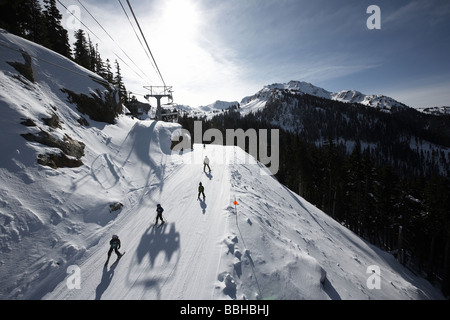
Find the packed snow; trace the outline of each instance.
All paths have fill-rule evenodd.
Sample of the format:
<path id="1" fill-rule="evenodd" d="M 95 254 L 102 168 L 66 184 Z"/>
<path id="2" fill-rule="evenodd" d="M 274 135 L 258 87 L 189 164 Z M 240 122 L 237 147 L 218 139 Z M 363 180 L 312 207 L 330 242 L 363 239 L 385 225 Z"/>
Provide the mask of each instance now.
<path id="1" fill-rule="evenodd" d="M 0 154 L 0 299 L 123 299 L 206 300 L 231 299 L 442 299 L 440 292 L 429 283 L 401 266 L 392 255 L 369 244 L 281 184 L 271 175 L 270 171 L 238 147 L 195 144 L 193 149 L 177 152 L 171 151 L 171 138 L 180 135 L 180 125 L 148 120 L 139 120 L 120 115 L 112 125 L 89 120 L 89 127 L 78 123 L 81 114 L 60 89 L 67 88 L 79 93 L 88 93 L 102 87 L 87 76 L 92 74 L 68 60 L 42 47 L 2 31 L 0 35 L 0 106 L 2 113 L 0 120 L 0 135 L 2 150 Z M 43 130 L 57 137 L 69 136 L 86 144 L 81 167 L 53 169 L 36 163 L 38 154 L 56 152 L 54 148 L 25 140 L 20 134 Z M 23 78 L 7 61 L 24 62 L 19 48 L 32 55 L 33 70 L 36 81 L 32 83 Z M 109 265 L 105 268 L 110 239 L 114 233 L 120 237 L 125 255 L 113 266 L 116 256 L 113 252 Z M 59 128 L 50 128 L 41 121 L 54 113 L 62 120 Z M 164 209 L 165 224 L 155 229 L 156 206 L 159 202 Z M 206 201 L 198 200 L 197 188 L 200 181 L 205 187 Z M 203 172 L 203 157 L 210 157 L 212 172 Z M 20 123 L 25 119 L 31 120 L 37 125 L 29 128 Z"/>

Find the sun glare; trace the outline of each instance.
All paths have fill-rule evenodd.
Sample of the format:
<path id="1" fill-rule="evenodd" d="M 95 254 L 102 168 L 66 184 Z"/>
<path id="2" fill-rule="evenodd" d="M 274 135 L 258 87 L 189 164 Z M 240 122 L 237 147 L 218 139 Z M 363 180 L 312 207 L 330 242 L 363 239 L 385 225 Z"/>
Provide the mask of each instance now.
<path id="1" fill-rule="evenodd" d="M 202 73 L 202 69 L 209 65 L 208 55 L 199 44 L 201 25 L 201 11 L 199 6 L 195 0 L 164 0 L 159 14 L 156 18 L 155 24 L 158 29 L 158 41 L 155 41 L 158 45 L 159 56 L 158 61 L 164 71 L 165 77 L 171 81 L 172 85 L 191 82 L 194 74 Z"/>
<path id="2" fill-rule="evenodd" d="M 165 2 L 165 9 L 163 14 L 164 28 L 164 32 L 175 41 L 183 42 L 195 38 L 198 31 L 199 15 L 196 6 L 192 1 L 186 0 L 170 0 Z"/>

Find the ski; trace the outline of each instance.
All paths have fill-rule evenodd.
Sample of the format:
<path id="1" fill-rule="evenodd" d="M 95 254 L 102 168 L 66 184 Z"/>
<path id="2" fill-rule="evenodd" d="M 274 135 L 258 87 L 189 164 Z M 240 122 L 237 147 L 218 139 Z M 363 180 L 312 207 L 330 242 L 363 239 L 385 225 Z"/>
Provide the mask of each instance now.
<path id="1" fill-rule="evenodd" d="M 118 256 L 114 263 L 110 266 L 110 268 L 114 267 L 116 264 L 117 266 L 117 264 L 122 257 L 124 255 L 125 255 L 126 252 L 123 252 L 121 256 L 119 258 Z M 105 266 L 106 268 L 106 265 Z"/>
<path id="2" fill-rule="evenodd" d="M 156 224 L 153 226 L 158 229 L 163 225 L 167 223 L 168 222 L 164 222 L 158 225 L 159 224 Z"/>

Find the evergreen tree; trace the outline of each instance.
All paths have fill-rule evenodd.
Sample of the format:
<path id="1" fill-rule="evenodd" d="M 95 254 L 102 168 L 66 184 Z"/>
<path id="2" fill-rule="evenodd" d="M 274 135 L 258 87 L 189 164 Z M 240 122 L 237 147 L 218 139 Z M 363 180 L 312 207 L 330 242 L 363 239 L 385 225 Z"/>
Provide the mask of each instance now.
<path id="1" fill-rule="evenodd" d="M 0 27 L 3 28 L 12 33 L 37 43 L 44 45 L 46 45 L 46 30 L 43 16 L 41 12 L 42 8 L 40 4 L 39 0 L 4 0 L 0 2 Z"/>
<path id="2" fill-rule="evenodd" d="M 61 24 L 62 16 L 56 6 L 56 0 L 44 0 L 44 5 L 45 9 L 43 13 L 44 15 L 46 25 L 48 41 L 48 48 L 63 55 L 64 56 L 70 58 L 70 48 L 68 36 L 68 32 L 63 28 Z"/>
<path id="3" fill-rule="evenodd" d="M 20 16 L 18 12 L 22 1 L 12 0 L 5 0 L 0 2 L 0 27 L 12 33 L 18 35 L 22 35 L 19 31 L 18 25 Z"/>
<path id="4" fill-rule="evenodd" d="M 47 31 L 46 31 L 44 14 L 43 16 L 42 12 L 42 8 L 38 0 L 28 0 L 24 2 L 23 12 L 29 17 L 25 20 L 27 24 L 24 24 L 24 37 L 32 41 L 46 46 L 48 41 Z"/>
<path id="5" fill-rule="evenodd" d="M 328 141 L 324 143 L 323 150 L 323 154 L 325 166 L 325 175 L 326 191 L 324 194 L 324 210 L 330 213 L 334 218 L 335 202 L 336 204 L 337 185 L 339 180 L 340 166 L 340 157 L 338 153 L 338 149 L 333 139 L 329 135 Z"/>
<path id="6" fill-rule="evenodd" d="M 113 81 L 114 86 L 117 88 L 119 94 L 119 98 L 122 103 L 123 104 L 127 104 L 128 100 L 127 93 L 127 91 L 123 82 L 123 78 L 122 78 L 120 66 L 117 60 L 115 60 L 116 70 L 116 74 Z"/>
<path id="7" fill-rule="evenodd" d="M 97 72 L 96 67 L 97 67 L 96 58 L 97 60 L 97 55 L 96 46 L 95 48 L 88 34 L 88 43 L 87 43 L 89 59 L 89 70 L 94 71 L 92 72 Z"/>
<path id="8" fill-rule="evenodd" d="M 100 76 L 106 80 L 108 80 L 107 77 L 108 79 L 107 71 L 99 52 L 98 48 L 98 44 L 96 44 L 96 48 L 95 49 L 96 53 L 95 62 L 95 72 Z"/>
<path id="9" fill-rule="evenodd" d="M 113 84 L 114 77 L 113 74 L 111 64 L 109 59 L 106 59 L 106 63 L 105 67 L 106 77 L 105 79 L 110 83 Z"/>
<path id="10" fill-rule="evenodd" d="M 75 32 L 75 37 L 76 41 L 74 44 L 74 51 L 73 53 L 74 57 L 73 57 L 75 62 L 84 67 L 88 69 L 90 69 L 90 65 L 89 50 L 87 41 L 83 30 L 81 29 L 80 29 Z"/>
<path id="11" fill-rule="evenodd" d="M 358 139 L 353 150 L 347 161 L 346 170 L 346 191 L 345 198 L 347 217 L 349 228 L 361 235 L 361 221 L 363 212 L 363 196 L 362 192 L 363 188 L 363 181 L 362 158 L 361 145 Z"/>

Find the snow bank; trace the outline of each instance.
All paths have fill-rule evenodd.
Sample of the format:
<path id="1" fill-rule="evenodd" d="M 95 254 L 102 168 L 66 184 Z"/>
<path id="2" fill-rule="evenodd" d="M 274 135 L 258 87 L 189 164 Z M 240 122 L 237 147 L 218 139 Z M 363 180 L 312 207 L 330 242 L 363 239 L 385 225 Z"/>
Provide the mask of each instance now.
<path id="1" fill-rule="evenodd" d="M 393 256 L 369 244 L 306 201 L 277 182 L 273 177 L 260 174 L 261 165 L 242 162 L 230 165 L 232 196 L 239 204 L 227 208 L 232 216 L 230 233 L 224 241 L 227 251 L 222 264 L 236 282 L 235 298 L 240 299 L 406 299 L 433 299 L 442 298 L 430 284 L 415 276 L 397 263 Z M 367 283 L 372 274 L 367 268 L 374 265 L 380 268 L 380 288 L 371 288 Z M 237 158 L 243 160 L 246 155 L 242 150 L 237 149 Z M 243 255 L 242 251 L 252 253 Z"/>

